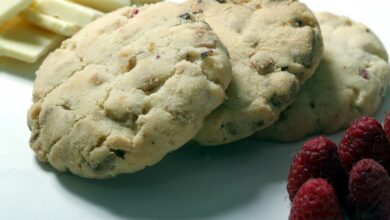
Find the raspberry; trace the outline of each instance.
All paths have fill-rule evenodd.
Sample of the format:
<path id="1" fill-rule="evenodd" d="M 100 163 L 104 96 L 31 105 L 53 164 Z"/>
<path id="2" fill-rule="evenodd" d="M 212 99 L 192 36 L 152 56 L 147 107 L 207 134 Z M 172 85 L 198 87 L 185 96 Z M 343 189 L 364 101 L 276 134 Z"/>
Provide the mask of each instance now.
<path id="1" fill-rule="evenodd" d="M 352 166 L 360 160 L 366 158 L 370 158 L 375 160 L 382 164 L 384 167 L 389 168 L 390 154 L 390 148 L 384 131 L 381 125 L 378 121 L 371 117 L 366 116 L 356 120 L 351 125 L 346 131 L 342 139 L 338 149 L 339 156 L 344 167 L 348 172 L 352 167 Z"/>
<path id="2" fill-rule="evenodd" d="M 342 201 L 346 195 L 347 187 L 347 176 L 342 167 L 337 152 L 337 146 L 330 140 L 322 136 L 318 136 L 306 142 L 303 147 L 296 155 L 290 168 L 290 172 L 288 178 L 287 190 L 291 201 L 292 201 L 295 195 L 303 183 L 312 178 L 324 178 L 335 188 Z"/>
<path id="3" fill-rule="evenodd" d="M 382 165 L 371 159 L 363 159 L 356 164 L 352 169 L 350 173 L 348 188 L 349 188 L 348 201 L 348 211 L 353 219 L 360 220 L 386 220 L 390 219 L 390 182 L 388 174 Z"/>
<path id="4" fill-rule="evenodd" d="M 343 219 L 341 209 L 333 188 L 328 184 L 326 180 L 322 179 L 311 179 L 304 183 L 294 198 L 289 218 L 291 220 L 339 220 Z"/>
<path id="5" fill-rule="evenodd" d="M 384 130 L 387 137 L 388 142 L 390 142 L 390 110 L 386 115 L 384 121 Z"/>

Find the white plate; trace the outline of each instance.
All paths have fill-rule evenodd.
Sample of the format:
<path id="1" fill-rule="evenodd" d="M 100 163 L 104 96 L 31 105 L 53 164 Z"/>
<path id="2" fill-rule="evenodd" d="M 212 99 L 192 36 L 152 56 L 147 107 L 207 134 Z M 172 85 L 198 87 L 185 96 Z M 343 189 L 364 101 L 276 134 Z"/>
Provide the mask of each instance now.
<path id="1" fill-rule="evenodd" d="M 158 165 L 132 175 L 123 175 L 114 179 L 101 181 L 83 179 L 72 175 L 55 172 L 49 166 L 38 163 L 28 145 L 29 133 L 26 123 L 26 112 L 30 104 L 33 77 L 33 73 L 37 66 L 25 64 L 0 57 L 0 220 L 23 219 L 56 220 L 81 219 L 85 220 L 92 219 L 207 219 L 284 220 L 288 218 L 289 210 L 289 203 L 285 189 L 287 175 L 291 159 L 302 143 L 283 144 L 246 140 L 224 146 L 213 148 L 199 148 L 188 146 L 169 155 Z M 350 16 L 354 19 L 366 23 L 382 39 L 386 46 L 390 48 L 389 3 L 383 0 L 355 1 L 327 0 L 328 1 L 306 0 L 307 4 L 315 10 L 321 11 L 326 10 Z M 386 110 L 390 108 L 390 97 L 387 97 L 377 116 L 381 120 Z M 340 139 L 340 134 L 330 136 L 336 141 Z"/>

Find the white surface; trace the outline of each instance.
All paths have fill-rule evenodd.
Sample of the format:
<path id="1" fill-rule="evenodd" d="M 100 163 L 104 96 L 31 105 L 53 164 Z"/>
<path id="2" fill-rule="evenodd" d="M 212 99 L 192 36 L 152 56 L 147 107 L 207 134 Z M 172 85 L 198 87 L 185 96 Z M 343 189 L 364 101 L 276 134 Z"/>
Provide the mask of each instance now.
<path id="1" fill-rule="evenodd" d="M 101 181 L 84 179 L 68 174 L 61 174 L 53 171 L 49 166 L 38 163 L 28 145 L 29 131 L 26 124 L 26 112 L 30 104 L 33 73 L 37 66 L 32 66 L 6 59 L 0 58 L 0 216 L 0 220 L 27 219 L 36 220 L 101 219 L 205 219 L 286 220 L 289 212 L 289 204 L 285 187 L 285 182 L 292 156 L 303 143 L 282 144 L 262 142 L 253 140 L 245 140 L 225 146 L 205 149 L 187 146 L 171 154 L 156 166 L 132 175 L 124 175 L 114 179 Z M 378 0 L 363 1 L 331 0 L 324 1 L 307 0 L 308 5 L 315 10 L 326 10 L 348 15 L 357 20 L 366 23 L 382 39 L 386 46 L 390 49 L 390 35 L 389 24 L 390 18 L 388 1 Z M 385 111 L 390 108 L 390 97 L 387 97 L 377 117 L 382 119 Z M 335 141 L 339 141 L 339 135 L 332 135 Z"/>

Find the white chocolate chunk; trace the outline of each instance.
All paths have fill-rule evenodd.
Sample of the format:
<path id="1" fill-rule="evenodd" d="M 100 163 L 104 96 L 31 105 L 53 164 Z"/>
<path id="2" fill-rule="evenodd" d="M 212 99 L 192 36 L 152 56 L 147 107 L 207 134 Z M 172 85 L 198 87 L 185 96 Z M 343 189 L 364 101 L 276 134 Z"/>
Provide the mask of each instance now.
<path id="1" fill-rule="evenodd" d="M 94 8 L 101 11 L 108 12 L 112 11 L 125 6 L 129 6 L 131 4 L 131 0 L 72 0 L 75 2 Z"/>
<path id="2" fill-rule="evenodd" d="M 0 0 L 0 25 L 11 19 L 17 15 L 20 12 L 27 8 L 32 2 L 32 0 Z"/>
<path id="3" fill-rule="evenodd" d="M 5 27 L 0 30 L 0 56 L 4 56 L 9 57 L 31 63 L 35 62 L 44 55 L 48 52 L 60 42 L 64 38 L 61 36 L 32 25 L 18 18 L 16 18 L 11 21 L 7 23 Z"/>
<path id="4" fill-rule="evenodd" d="M 33 8 L 43 14 L 50 16 L 72 23 L 81 27 L 83 27 L 97 18 L 103 15 L 103 13 L 99 11 L 68 1 L 62 0 L 37 0 Z"/>
<path id="5" fill-rule="evenodd" d="M 43 28 L 51 31 L 58 34 L 66 36 L 71 36 L 81 29 L 81 27 L 77 25 L 70 22 L 59 19 L 39 12 L 34 9 L 28 9 L 22 13 L 23 18 L 27 20 L 31 23 Z"/>

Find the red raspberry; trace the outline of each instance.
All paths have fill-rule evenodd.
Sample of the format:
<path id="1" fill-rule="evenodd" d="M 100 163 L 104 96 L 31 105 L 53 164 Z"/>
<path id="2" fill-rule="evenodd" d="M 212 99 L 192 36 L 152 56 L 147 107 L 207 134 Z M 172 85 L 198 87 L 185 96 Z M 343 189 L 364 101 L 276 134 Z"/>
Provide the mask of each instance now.
<path id="1" fill-rule="evenodd" d="M 341 141 L 338 151 L 341 161 L 345 169 L 348 171 L 352 168 L 352 166 L 360 160 L 366 158 L 370 158 L 375 160 L 380 163 L 387 168 L 390 161 L 390 148 L 387 141 L 385 133 L 381 125 L 378 121 L 371 117 L 366 116 L 356 120 L 351 125 L 346 131 Z"/>
<path id="2" fill-rule="evenodd" d="M 348 210 L 352 218 L 358 220 L 390 220 L 390 180 L 388 174 L 382 165 L 371 159 L 363 159 L 356 164 L 352 169 L 350 173 L 349 181 Z"/>
<path id="3" fill-rule="evenodd" d="M 332 187 L 328 184 L 326 180 L 322 179 L 313 179 L 306 181 L 299 190 L 294 199 L 290 213 L 289 219 L 292 220 L 339 220 L 343 219 L 341 209 L 335 193 Z"/>
<path id="4" fill-rule="evenodd" d="M 390 110 L 386 115 L 384 121 L 384 130 L 387 137 L 388 142 L 390 142 Z"/>
<path id="5" fill-rule="evenodd" d="M 303 183 L 312 178 L 324 178 L 335 188 L 342 201 L 346 195 L 347 187 L 347 176 L 342 167 L 337 152 L 337 147 L 335 143 L 323 136 L 318 136 L 306 142 L 303 147 L 296 155 L 290 168 L 290 172 L 288 178 L 287 190 L 291 201 L 292 201 L 295 195 Z"/>

